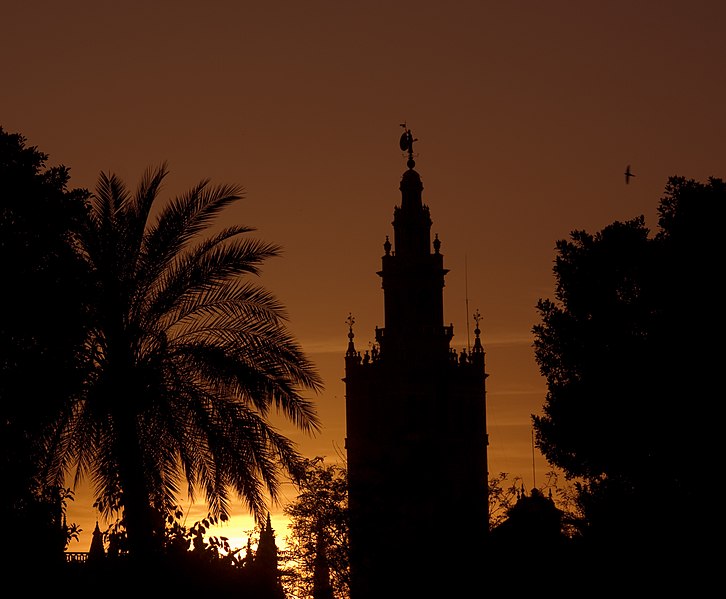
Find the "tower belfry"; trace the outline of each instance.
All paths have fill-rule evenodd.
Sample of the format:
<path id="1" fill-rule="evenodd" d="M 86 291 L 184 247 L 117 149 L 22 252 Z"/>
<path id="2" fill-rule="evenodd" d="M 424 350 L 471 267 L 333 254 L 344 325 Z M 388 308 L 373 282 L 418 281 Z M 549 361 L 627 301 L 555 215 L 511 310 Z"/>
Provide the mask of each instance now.
<path id="1" fill-rule="evenodd" d="M 401 204 L 394 207 L 393 242 L 386 236 L 379 274 L 384 294 L 384 326 L 375 328 L 375 346 L 362 356 L 355 348 L 352 315 L 348 317 L 349 341 L 345 357 L 346 412 L 346 441 L 351 523 L 351 599 L 392 596 L 391 580 L 407 596 L 424 595 L 434 587 L 466 583 L 469 576 L 480 574 L 474 568 L 488 528 L 487 487 L 487 447 L 485 397 L 485 364 L 477 311 L 474 347 L 457 355 L 451 345 L 453 326 L 444 324 L 443 293 L 446 273 L 438 234 L 432 241 L 430 208 L 422 202 L 423 185 L 413 158 L 414 136 L 405 124 L 399 147 L 408 154 L 407 167 L 400 180 Z"/>

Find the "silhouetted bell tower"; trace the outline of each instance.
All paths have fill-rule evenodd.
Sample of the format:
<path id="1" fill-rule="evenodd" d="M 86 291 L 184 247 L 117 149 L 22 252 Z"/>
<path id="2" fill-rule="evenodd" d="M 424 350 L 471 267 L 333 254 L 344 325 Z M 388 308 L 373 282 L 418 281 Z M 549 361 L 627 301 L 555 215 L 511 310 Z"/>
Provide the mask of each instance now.
<path id="1" fill-rule="evenodd" d="M 446 273 L 438 235 L 432 242 L 430 208 L 422 203 L 423 182 L 414 168 L 412 133 L 404 126 L 400 147 L 408 153 L 407 169 L 400 180 L 401 204 L 394 207 L 393 245 L 386 236 L 380 272 L 384 294 L 385 327 L 375 329 L 375 346 L 361 356 L 354 343 L 353 317 L 349 315 L 349 341 L 345 359 L 346 409 L 346 441 L 351 521 L 351 599 L 378 598 L 388 596 L 430 596 L 433 590 L 465 589 L 482 583 L 482 562 L 488 525 L 486 412 L 485 405 L 485 364 L 477 311 L 474 346 L 457 354 L 450 346 L 454 326 L 444 326 L 443 293 Z"/>

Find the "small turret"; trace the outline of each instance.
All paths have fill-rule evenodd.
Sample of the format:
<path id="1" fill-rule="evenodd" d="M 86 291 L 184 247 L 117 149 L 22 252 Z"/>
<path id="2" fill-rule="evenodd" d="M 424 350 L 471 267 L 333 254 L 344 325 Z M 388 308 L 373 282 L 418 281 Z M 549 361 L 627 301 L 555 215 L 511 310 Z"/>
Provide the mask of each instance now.
<path id="1" fill-rule="evenodd" d="M 265 591 L 270 593 L 270 596 L 285 598 L 280 581 L 278 567 L 278 549 L 276 544 L 274 530 L 271 524 L 271 518 L 268 511 L 266 523 L 261 531 L 257 549 L 253 564 L 253 571 L 258 578 L 258 582 Z"/>
<path id="2" fill-rule="evenodd" d="M 103 541 L 103 535 L 99 528 L 98 522 L 97 521 L 92 536 L 92 540 L 89 551 L 88 558 L 89 563 L 95 563 L 103 560 L 106 556 Z"/>

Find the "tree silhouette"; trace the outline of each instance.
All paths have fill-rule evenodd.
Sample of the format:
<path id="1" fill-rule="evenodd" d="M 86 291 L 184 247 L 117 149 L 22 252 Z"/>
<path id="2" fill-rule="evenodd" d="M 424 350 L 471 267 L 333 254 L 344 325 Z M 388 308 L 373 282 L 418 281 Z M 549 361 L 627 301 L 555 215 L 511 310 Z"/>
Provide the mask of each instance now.
<path id="1" fill-rule="evenodd" d="M 582 533 L 595 544 L 604 547 L 616 544 L 630 551 L 658 551 L 659 555 L 683 556 L 685 546 L 698 547 L 706 532 L 682 511 L 697 508 L 709 518 L 710 494 L 702 489 L 712 475 L 716 457 L 715 394 L 719 369 L 713 350 L 713 330 L 720 317 L 719 277 L 721 248 L 720 233 L 726 201 L 726 187 L 720 179 L 711 178 L 706 185 L 680 177 L 671 177 L 659 206 L 659 232 L 651 238 L 642 216 L 626 222 L 615 222 L 594 235 L 581 231 L 572 232 L 570 241 L 558 240 L 555 266 L 556 300 L 539 300 L 538 307 L 542 322 L 534 327 L 536 359 L 549 387 L 542 416 L 533 416 L 538 446 L 551 464 L 562 469 L 570 478 L 580 478 L 580 503 L 585 517 Z"/>
<path id="2" fill-rule="evenodd" d="M 74 250 L 74 238 L 83 223 L 88 192 L 80 189 L 67 190 L 69 171 L 65 166 L 46 167 L 48 155 L 28 145 L 23 135 L 7 133 L 0 126 L 0 265 L 2 269 L 4 317 L 0 321 L 0 476 L 3 490 L 0 501 L 4 529 L 19 557 L 31 552 L 39 562 L 62 559 L 68 531 L 63 520 L 66 499 L 70 497 L 61 484 L 49 484 L 42 467 L 53 423 L 69 400 L 80 388 L 85 315 L 84 311 L 87 273 L 84 263 Z"/>
<path id="3" fill-rule="evenodd" d="M 262 521 L 266 513 L 266 492 L 276 502 L 282 474 L 298 473 L 303 460 L 290 440 L 278 433 L 267 420 L 271 409 L 278 410 L 302 430 L 312 434 L 320 426 L 312 403 L 302 395 L 304 390 L 320 391 L 321 379 L 285 326 L 286 315 L 277 298 L 253 281 L 264 260 L 279 255 L 280 247 L 245 237 L 254 229 L 236 224 L 211 232 L 215 217 L 244 196 L 238 186 L 211 186 L 207 179 L 166 204 L 157 206 L 160 188 L 168 172 L 165 164 L 146 171 L 133 195 L 113 173 L 100 175 L 80 242 L 81 250 L 93 272 L 94 294 L 92 326 L 86 346 L 93 366 L 84 393 L 64 414 L 52 456 L 52 471 L 58 479 L 73 469 L 77 481 L 90 474 L 100 509 L 106 514 L 122 509 L 130 554 L 147 557 L 160 547 L 164 518 L 173 508 L 184 481 L 192 499 L 200 489 L 212 515 L 226 521 L 234 494 Z"/>
<path id="4" fill-rule="evenodd" d="M 285 556 L 292 567 L 286 580 L 286 587 L 297 597 L 317 598 L 328 595 L 346 598 L 349 594 L 349 570 L 347 470 L 344 465 L 325 463 L 321 456 L 306 461 L 306 470 L 297 482 L 298 497 L 284 508 L 284 512 L 291 520 Z"/>
<path id="5" fill-rule="evenodd" d="M 507 519 L 509 511 L 515 504 L 519 496 L 522 480 L 519 476 L 509 480 L 509 473 L 501 472 L 497 475 L 490 475 L 488 482 L 488 492 L 487 496 L 489 521 L 488 526 L 490 532 L 499 526 Z"/>

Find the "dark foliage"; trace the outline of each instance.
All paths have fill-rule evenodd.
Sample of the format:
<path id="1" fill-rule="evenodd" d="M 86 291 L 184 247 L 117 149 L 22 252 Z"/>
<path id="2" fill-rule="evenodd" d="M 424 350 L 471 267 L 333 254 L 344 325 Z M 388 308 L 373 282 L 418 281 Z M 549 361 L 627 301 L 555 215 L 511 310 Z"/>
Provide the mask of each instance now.
<path id="1" fill-rule="evenodd" d="M 28 147 L 23 135 L 7 133 L 0 126 L 0 266 L 3 278 L 3 317 L 0 321 L 0 476 L 4 486 L 0 501 L 5 536 L 12 539 L 14 551 L 21 553 L 32 548 L 41 560 L 62 560 L 69 530 L 64 524 L 66 492 L 61 484 L 46 484 L 42 465 L 57 417 L 81 388 L 84 355 L 82 351 L 87 319 L 88 272 L 74 245 L 87 209 L 88 192 L 80 189 L 68 190 L 69 172 L 64 166 L 46 167 L 48 156 L 34 147 Z"/>
<path id="2" fill-rule="evenodd" d="M 345 597 L 349 596 L 349 580 L 350 574 L 348 540 L 349 522 L 347 480 L 347 470 L 344 465 L 325 463 L 323 458 L 317 457 L 311 460 L 306 460 L 304 473 L 297 481 L 298 497 L 285 508 L 285 514 L 291 518 L 290 533 L 287 539 L 288 547 L 283 556 L 288 565 L 284 582 L 291 596 L 316 599 L 328 596 Z"/>
<path id="3" fill-rule="evenodd" d="M 570 240 L 557 241 L 555 300 L 540 300 L 538 307 L 542 322 L 534 327 L 536 359 L 549 387 L 543 415 L 533 417 L 538 446 L 551 464 L 579 480 L 580 500 L 585 519 L 580 533 L 595 547 L 621 547 L 627 554 L 656 552 L 660 555 L 684 554 L 686 546 L 697 547 L 707 534 L 704 522 L 711 518 L 711 493 L 716 455 L 717 372 L 715 345 L 719 343 L 721 240 L 726 187 L 720 179 L 711 178 L 706 185 L 675 176 L 669 180 L 659 207 L 659 232 L 651 237 L 642 216 L 623 223 L 615 222 L 594 235 L 581 231 L 572 232 Z"/>

